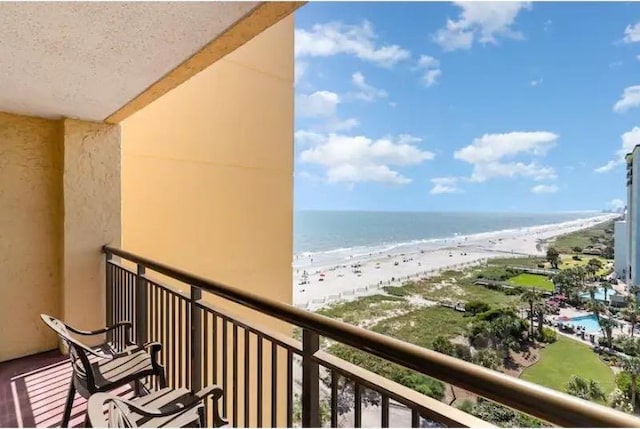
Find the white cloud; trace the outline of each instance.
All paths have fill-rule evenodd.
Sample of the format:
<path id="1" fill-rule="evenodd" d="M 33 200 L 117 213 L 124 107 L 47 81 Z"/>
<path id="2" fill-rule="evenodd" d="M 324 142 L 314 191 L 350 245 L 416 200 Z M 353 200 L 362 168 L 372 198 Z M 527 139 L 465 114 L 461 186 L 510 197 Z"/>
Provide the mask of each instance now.
<path id="1" fill-rule="evenodd" d="M 543 82 L 543 78 L 538 78 L 540 79 L 535 79 L 531 81 L 530 82 L 530 86 L 535 87 L 541 85 Z"/>
<path id="2" fill-rule="evenodd" d="M 422 80 L 424 84 L 428 87 L 434 85 L 437 81 L 437 79 L 441 76 L 442 72 L 440 68 L 440 62 L 436 58 L 426 55 L 421 55 L 418 61 L 417 65 L 414 69 L 423 71 Z"/>
<path id="3" fill-rule="evenodd" d="M 365 21 L 359 25 L 349 25 L 338 22 L 332 22 L 321 24 L 316 24 L 309 30 L 295 29 L 295 56 L 300 57 L 325 57 L 340 54 L 353 55 L 363 60 L 372 62 L 384 67 L 390 67 L 397 63 L 410 57 L 410 52 L 397 45 L 380 44 L 376 43 L 377 36 L 371 23 Z"/>
<path id="4" fill-rule="evenodd" d="M 598 173 L 603 173 L 608 172 L 614 169 L 616 166 L 621 164 L 622 163 L 617 160 L 610 160 L 605 164 L 601 166 L 596 168 L 594 171 Z"/>
<path id="5" fill-rule="evenodd" d="M 627 205 L 626 204 L 623 200 L 619 199 L 614 199 L 609 202 L 608 201 L 608 206 L 615 210 L 621 209 L 625 207 Z"/>
<path id="6" fill-rule="evenodd" d="M 636 85 L 625 88 L 621 97 L 615 104 L 612 109 L 616 112 L 623 112 L 631 108 L 635 107 L 640 106 L 640 85 Z"/>
<path id="7" fill-rule="evenodd" d="M 406 166 L 419 164 L 434 157 L 432 152 L 424 151 L 415 145 L 422 139 L 408 135 L 400 135 L 395 138 L 385 138 L 373 140 L 365 136 L 349 136 L 341 134 L 332 133 L 322 136 L 321 143 L 313 136 L 314 146 L 303 151 L 300 155 L 300 162 L 320 165 L 326 168 L 326 180 L 330 183 L 346 182 L 351 184 L 361 182 L 376 182 L 396 184 L 406 184 L 412 180 L 393 170 L 389 166 Z"/>
<path id="8" fill-rule="evenodd" d="M 294 83 L 297 84 L 300 80 L 306 71 L 308 67 L 308 63 L 303 61 L 295 61 L 294 66 L 294 70 L 295 78 Z"/>
<path id="9" fill-rule="evenodd" d="M 555 143 L 558 137 L 555 133 L 543 131 L 535 132 L 514 132 L 499 134 L 486 134 L 479 138 L 474 139 L 472 144 L 461 149 L 455 152 L 454 157 L 471 163 L 496 161 L 506 157 L 515 155 L 523 152 L 538 155 L 544 155 Z"/>
<path id="10" fill-rule="evenodd" d="M 640 55 L 636 55 L 638 56 L 636 57 L 639 62 L 640 60 Z"/>
<path id="11" fill-rule="evenodd" d="M 386 91 L 376 88 L 368 84 L 364 76 L 361 72 L 357 72 L 352 75 L 352 83 L 359 91 L 352 95 L 356 98 L 365 101 L 373 101 L 379 98 L 386 98 L 388 95 Z"/>
<path id="12" fill-rule="evenodd" d="M 636 145 L 640 145 L 640 127 L 636 127 L 622 134 L 621 138 L 622 142 L 621 148 L 616 153 L 614 158 L 602 166 L 595 169 L 595 172 L 599 173 L 603 173 L 611 171 L 616 167 L 625 163 L 625 155 L 632 152 Z"/>
<path id="13" fill-rule="evenodd" d="M 554 185 L 544 185 L 540 184 L 542 185 L 537 185 L 531 188 L 531 192 L 539 194 L 544 193 L 554 193 L 558 191 L 558 186 Z"/>
<path id="14" fill-rule="evenodd" d="M 303 117 L 330 117 L 335 115 L 337 106 L 340 102 L 340 98 L 338 94 L 330 91 L 317 91 L 311 94 L 300 94 L 295 97 L 296 109 L 297 114 Z"/>
<path id="15" fill-rule="evenodd" d="M 620 69 L 623 65 L 624 64 L 623 61 L 617 60 L 619 61 L 614 61 L 608 64 L 608 67 L 613 70 L 615 70 Z"/>
<path id="16" fill-rule="evenodd" d="M 483 44 L 488 43 L 497 44 L 498 37 L 505 37 L 515 39 L 521 39 L 523 35 L 511 29 L 520 10 L 531 8 L 530 2 L 453 2 L 462 10 L 457 20 L 448 19 L 446 25 L 435 34 L 434 39 L 445 51 L 451 51 L 459 49 L 467 49 L 471 48 L 475 40 Z"/>
<path id="17" fill-rule="evenodd" d="M 360 124 L 358 120 L 354 118 L 349 118 L 342 120 L 337 118 L 333 118 L 327 122 L 324 128 L 329 132 L 348 131 L 359 126 Z"/>
<path id="18" fill-rule="evenodd" d="M 388 103 L 390 107 L 395 108 L 397 107 L 397 103 L 395 102 L 390 102 Z"/>
<path id="19" fill-rule="evenodd" d="M 471 180 L 477 182 L 482 182 L 491 178 L 502 177 L 515 177 L 520 176 L 539 180 L 554 179 L 556 175 L 553 168 L 539 165 L 533 161 L 527 163 L 520 161 L 506 161 L 520 156 L 539 157 L 544 156 L 550 148 L 554 146 L 558 137 L 555 133 L 544 131 L 534 132 L 514 132 L 499 134 L 487 134 L 473 140 L 472 144 L 454 152 L 454 158 L 464 161 L 473 165 Z"/>
<path id="20" fill-rule="evenodd" d="M 630 25 L 629 24 L 626 28 L 624 32 L 625 36 L 624 35 L 623 41 L 626 43 L 631 43 L 640 42 L 640 22 L 639 22 L 632 26 Z"/>
<path id="21" fill-rule="evenodd" d="M 453 193 L 460 192 L 461 190 L 457 185 L 459 178 L 455 177 L 437 177 L 431 179 L 433 186 L 429 193 L 436 195 L 438 194 Z"/>
<path id="22" fill-rule="evenodd" d="M 315 132 L 306 130 L 297 130 L 294 134 L 294 138 L 296 145 L 303 146 L 310 146 L 317 145 L 323 143 L 325 139 L 325 135 L 320 133 Z"/>

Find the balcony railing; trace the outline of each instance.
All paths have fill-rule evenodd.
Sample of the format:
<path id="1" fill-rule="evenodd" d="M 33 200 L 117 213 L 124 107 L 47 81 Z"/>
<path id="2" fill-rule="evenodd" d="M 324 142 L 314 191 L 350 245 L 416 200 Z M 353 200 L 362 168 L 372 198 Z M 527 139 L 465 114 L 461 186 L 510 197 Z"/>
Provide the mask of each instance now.
<path id="1" fill-rule="evenodd" d="M 553 425 L 571 427 L 640 427 L 640 419 L 624 413 L 411 344 L 300 309 L 284 303 L 212 281 L 119 249 L 106 246 L 107 324 L 122 320 L 133 321 L 136 342 L 158 341 L 163 344 L 162 359 L 170 386 L 196 388 L 213 383 L 221 385 L 225 392 L 221 410 L 233 426 L 292 426 L 297 415 L 303 427 L 338 426 L 345 390 L 352 392 L 352 420 L 348 426 L 362 427 L 363 421 L 363 396 L 378 398 L 372 401 L 380 418 L 374 425 L 388 428 L 390 420 L 398 425 L 401 412 L 406 412 L 406 426 L 419 427 L 427 424 L 451 427 L 489 427 L 488 423 L 448 405 L 331 355 L 320 348 L 324 341 L 344 344 L 543 420 Z M 264 326 L 263 320 L 276 321 L 286 330 L 296 326 L 302 333 L 302 342 Z M 109 340 L 117 347 L 124 347 L 124 340 L 117 331 Z M 253 311 L 252 317 L 240 317 L 228 307 Z M 212 403 L 207 403 L 207 416 L 211 415 Z M 155 388 L 150 380 L 146 386 Z"/>

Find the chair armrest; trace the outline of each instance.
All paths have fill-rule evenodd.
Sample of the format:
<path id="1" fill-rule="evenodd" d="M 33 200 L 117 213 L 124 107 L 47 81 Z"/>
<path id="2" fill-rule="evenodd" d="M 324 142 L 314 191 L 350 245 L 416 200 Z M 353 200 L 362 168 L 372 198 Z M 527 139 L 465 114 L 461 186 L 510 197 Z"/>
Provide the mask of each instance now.
<path id="1" fill-rule="evenodd" d="M 162 411 L 156 408 L 141 405 L 120 397 L 111 396 L 108 400 L 120 402 L 124 404 L 132 411 L 142 416 L 151 418 L 172 416 L 172 415 L 186 411 L 198 406 L 203 406 L 202 401 L 198 400 L 193 400 L 181 405 L 176 404 L 172 406 L 168 410 Z"/>
<path id="2" fill-rule="evenodd" d="M 133 327 L 132 323 L 128 321 L 122 321 L 110 326 L 103 328 L 91 331 L 87 331 L 76 329 L 70 326 L 65 325 L 68 330 L 76 334 L 86 336 L 97 335 L 105 333 L 123 326 L 128 327 L 127 331 L 130 333 Z"/>
<path id="3" fill-rule="evenodd" d="M 218 427 L 229 424 L 228 421 L 220 416 L 218 403 L 219 399 L 221 399 L 224 392 L 223 389 L 216 385 L 211 385 L 203 388 L 194 394 L 199 398 L 199 402 L 205 400 L 208 395 L 213 395 L 214 427 Z"/>

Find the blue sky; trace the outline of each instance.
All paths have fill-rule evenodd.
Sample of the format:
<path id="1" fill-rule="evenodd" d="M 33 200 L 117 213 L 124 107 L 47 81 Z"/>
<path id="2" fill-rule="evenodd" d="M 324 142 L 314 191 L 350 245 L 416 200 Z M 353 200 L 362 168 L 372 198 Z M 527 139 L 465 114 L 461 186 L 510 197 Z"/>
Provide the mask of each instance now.
<path id="1" fill-rule="evenodd" d="M 625 197 L 625 172 L 620 156 L 640 141 L 640 3 L 309 3 L 296 13 L 295 205 L 297 209 L 331 209 L 447 211 L 456 210 L 543 212 L 600 209 L 619 205 Z"/>

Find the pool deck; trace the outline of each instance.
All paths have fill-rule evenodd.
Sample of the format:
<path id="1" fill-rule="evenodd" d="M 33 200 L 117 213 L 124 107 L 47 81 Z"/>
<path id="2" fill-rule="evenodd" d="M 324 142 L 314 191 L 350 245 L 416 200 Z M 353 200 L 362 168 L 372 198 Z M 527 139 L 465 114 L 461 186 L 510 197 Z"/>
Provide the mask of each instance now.
<path id="1" fill-rule="evenodd" d="M 561 317 L 565 317 L 571 319 L 581 317 L 589 316 L 593 313 L 577 309 L 568 307 L 566 308 L 561 308 L 559 316 L 553 316 L 549 317 L 550 320 L 571 324 L 571 321 L 563 321 L 557 320 Z M 621 324 L 621 327 L 617 328 L 613 328 L 612 334 L 614 338 L 624 335 L 630 335 L 630 324 L 625 321 L 616 320 L 616 322 Z M 593 334 L 597 337 L 603 336 L 600 330 L 587 332 L 585 333 L 589 334 Z M 577 335 L 568 334 L 570 337 L 581 340 Z M 591 344 L 590 342 L 585 340 L 587 344 Z"/>

